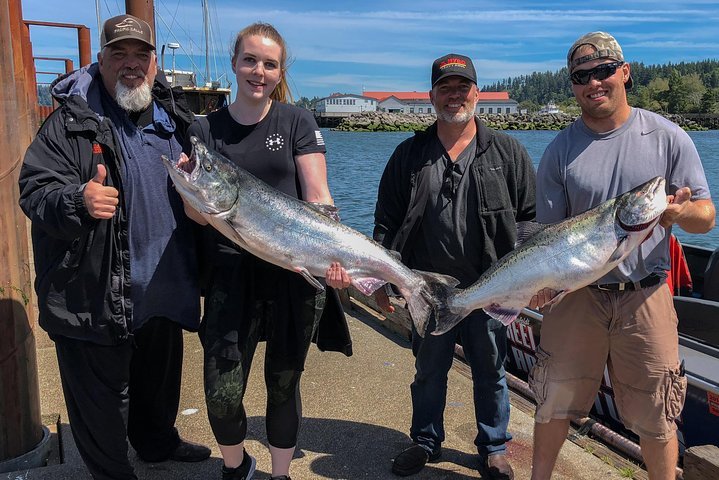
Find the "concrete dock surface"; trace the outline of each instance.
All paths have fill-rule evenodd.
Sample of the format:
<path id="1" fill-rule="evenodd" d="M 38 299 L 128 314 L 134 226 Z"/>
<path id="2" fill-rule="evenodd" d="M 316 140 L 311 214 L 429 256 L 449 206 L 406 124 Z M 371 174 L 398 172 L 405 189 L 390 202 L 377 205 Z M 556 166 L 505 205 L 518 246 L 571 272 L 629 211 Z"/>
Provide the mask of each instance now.
<path id="1" fill-rule="evenodd" d="M 382 317 L 353 303 L 353 309 L 347 312 L 354 349 L 352 358 L 333 352 L 320 352 L 313 344 L 302 380 L 303 419 L 296 456 L 289 471 L 294 480 L 327 479 L 397 479 L 391 472 L 392 458 L 410 444 L 408 433 L 411 415 L 410 386 L 414 373 L 414 361 L 408 342 L 382 325 Z M 220 479 L 221 457 L 207 420 L 202 381 L 202 349 L 196 334 L 186 332 L 182 393 L 177 425 L 182 437 L 212 447 L 212 457 L 207 461 L 191 464 L 169 461 L 155 464 L 142 462 L 131 449 L 130 455 L 140 479 Z M 51 426 L 57 421 L 58 428 L 53 437 L 55 447 L 48 466 L 24 471 L 0 474 L 0 480 L 91 479 L 72 441 L 62 393 L 53 342 L 38 328 L 37 343 L 41 406 L 44 421 Z M 409 477 L 417 479 L 460 479 L 480 478 L 478 459 L 473 441 L 476 431 L 472 402 L 472 382 L 458 363 L 450 372 L 445 415 L 446 438 L 440 462 L 427 465 L 419 474 Z M 627 472 L 636 469 L 633 478 L 646 478 L 646 472 L 611 455 L 598 455 L 593 447 L 583 446 L 567 441 L 563 446 L 553 478 L 559 480 L 627 478 Z M 257 459 L 256 479 L 270 478 L 270 459 L 265 438 L 265 389 L 263 375 L 264 344 L 260 344 L 254 362 L 245 400 L 249 421 L 247 451 Z M 512 392 L 510 431 L 514 438 L 508 445 L 508 456 L 518 479 L 529 479 L 531 467 L 533 417 L 527 400 Z"/>

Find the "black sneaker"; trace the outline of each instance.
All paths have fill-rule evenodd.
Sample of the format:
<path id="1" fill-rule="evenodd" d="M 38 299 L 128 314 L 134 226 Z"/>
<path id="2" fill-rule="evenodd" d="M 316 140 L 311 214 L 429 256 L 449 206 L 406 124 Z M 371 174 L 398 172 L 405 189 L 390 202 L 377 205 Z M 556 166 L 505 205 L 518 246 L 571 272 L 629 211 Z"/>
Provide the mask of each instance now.
<path id="1" fill-rule="evenodd" d="M 392 467 L 392 473 L 399 476 L 407 476 L 415 474 L 421 471 L 428 462 L 435 462 L 441 457 L 441 449 L 431 453 L 428 450 L 417 444 L 413 444 L 395 457 Z"/>
<path id="2" fill-rule="evenodd" d="M 292 479 L 288 476 L 286 475 L 282 475 L 280 476 L 272 476 L 270 480 L 290 480 Z"/>
<path id="3" fill-rule="evenodd" d="M 171 454 L 169 458 L 172 460 L 182 462 L 197 462 L 205 460 L 211 456 L 211 450 L 206 446 L 180 439 L 179 444 Z"/>
<path id="4" fill-rule="evenodd" d="M 248 480 L 252 479 L 256 466 L 256 460 L 244 450 L 244 456 L 241 465 L 235 468 L 229 468 L 223 465 L 222 468 L 222 480 Z"/>

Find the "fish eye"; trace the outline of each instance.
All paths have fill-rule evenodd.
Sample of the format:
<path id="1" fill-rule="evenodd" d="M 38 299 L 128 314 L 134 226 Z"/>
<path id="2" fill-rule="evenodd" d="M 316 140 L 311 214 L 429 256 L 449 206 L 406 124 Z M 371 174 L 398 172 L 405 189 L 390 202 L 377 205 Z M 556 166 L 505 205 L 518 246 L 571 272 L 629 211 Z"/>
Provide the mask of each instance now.
<path id="1" fill-rule="evenodd" d="M 203 162 L 203 168 L 208 172 L 210 172 L 212 170 L 212 166 L 211 163 L 206 161 L 207 162 Z"/>

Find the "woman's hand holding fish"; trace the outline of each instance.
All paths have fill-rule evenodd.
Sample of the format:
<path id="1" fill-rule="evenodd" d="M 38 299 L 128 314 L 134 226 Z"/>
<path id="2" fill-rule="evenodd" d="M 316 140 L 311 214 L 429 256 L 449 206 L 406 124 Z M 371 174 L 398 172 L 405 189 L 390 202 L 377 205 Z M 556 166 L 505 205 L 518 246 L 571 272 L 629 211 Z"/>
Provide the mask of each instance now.
<path id="1" fill-rule="evenodd" d="M 349 287 L 351 283 L 351 279 L 344 268 L 343 268 L 339 262 L 333 262 L 328 269 L 325 275 L 325 279 L 327 286 L 337 289 L 344 289 Z"/>

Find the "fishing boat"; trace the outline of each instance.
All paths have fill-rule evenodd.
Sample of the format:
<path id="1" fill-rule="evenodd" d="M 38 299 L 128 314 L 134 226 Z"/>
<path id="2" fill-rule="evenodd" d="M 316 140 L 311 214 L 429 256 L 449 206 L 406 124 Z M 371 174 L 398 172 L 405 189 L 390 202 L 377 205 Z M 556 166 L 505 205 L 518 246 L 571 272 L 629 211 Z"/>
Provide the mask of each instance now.
<path id="1" fill-rule="evenodd" d="M 168 81 L 172 87 L 179 87 L 183 89 L 185 99 L 191 111 L 197 115 L 206 115 L 211 112 L 228 105 L 231 92 L 230 87 L 221 87 L 218 82 L 209 82 L 202 86 L 198 84 L 197 76 L 194 72 L 172 69 L 162 69 Z"/>
<path id="2" fill-rule="evenodd" d="M 198 115 L 206 115 L 229 104 L 231 92 L 229 81 L 223 86 L 219 80 L 213 77 L 210 67 L 211 24 L 210 20 L 208 0 L 202 0 L 205 65 L 204 74 L 200 74 L 196 71 L 178 70 L 175 65 L 175 50 L 180 49 L 185 50 L 179 42 L 170 42 L 163 44 L 160 51 L 161 70 L 171 86 L 181 88 L 184 93 L 184 97 L 191 111 Z M 165 69 L 165 54 L 166 48 L 171 50 L 172 56 L 172 68 Z M 199 81 L 200 76 L 205 81 Z"/>
<path id="3" fill-rule="evenodd" d="M 711 444 L 719 446 L 719 358 L 719 248 L 715 250 L 688 244 L 679 246 L 691 281 L 675 287 L 674 305 L 678 315 L 679 351 L 684 367 L 688 385 L 686 400 L 682 414 L 678 420 L 680 450 L 694 446 Z M 518 319 L 508 327 L 508 348 L 507 371 L 526 382 L 529 371 L 536 361 L 536 350 L 541 332 L 542 314 L 526 308 Z M 593 419 L 634 441 L 638 441 L 636 435 L 624 427 L 618 415 L 612 386 L 606 369 L 604 377 L 590 415 Z"/>

